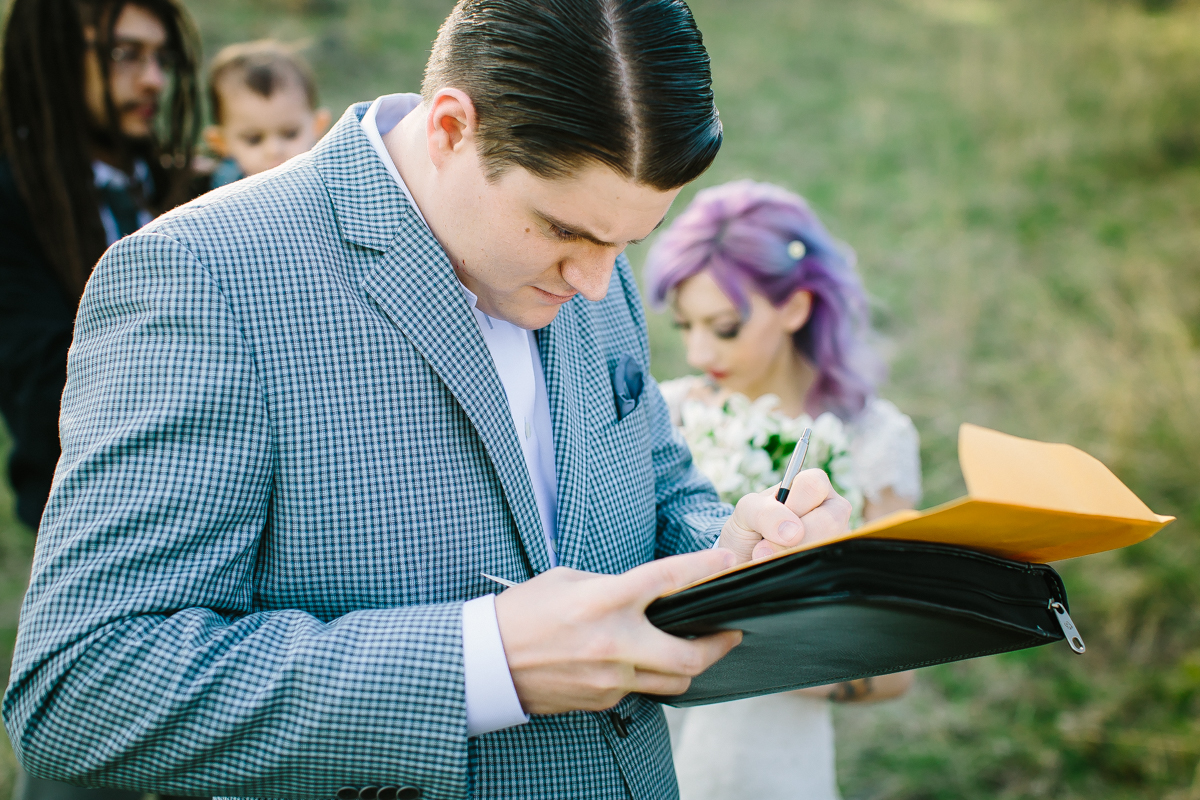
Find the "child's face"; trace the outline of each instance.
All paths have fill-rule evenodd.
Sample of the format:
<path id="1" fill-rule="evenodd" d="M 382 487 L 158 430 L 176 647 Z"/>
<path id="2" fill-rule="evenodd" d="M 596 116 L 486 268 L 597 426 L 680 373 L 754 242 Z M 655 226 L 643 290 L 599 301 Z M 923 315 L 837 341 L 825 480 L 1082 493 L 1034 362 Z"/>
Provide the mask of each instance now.
<path id="1" fill-rule="evenodd" d="M 245 175 L 250 176 L 272 168 L 312 147 L 328 127 L 330 116 L 326 109 L 312 110 L 302 87 L 293 83 L 279 88 L 268 97 L 264 97 L 237 81 L 231 80 L 219 85 L 224 121 L 206 132 L 207 143 L 221 156 L 234 159 Z"/>

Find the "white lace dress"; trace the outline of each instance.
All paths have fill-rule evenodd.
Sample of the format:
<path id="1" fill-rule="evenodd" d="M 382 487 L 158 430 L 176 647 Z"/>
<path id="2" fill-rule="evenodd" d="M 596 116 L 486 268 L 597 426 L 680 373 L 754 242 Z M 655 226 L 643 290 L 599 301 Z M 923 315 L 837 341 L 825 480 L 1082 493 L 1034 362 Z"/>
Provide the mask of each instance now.
<path id="1" fill-rule="evenodd" d="M 830 702 L 790 693 L 786 693 L 680 710 L 666 707 L 682 800 L 730 800 L 748 798 L 756 800 L 838 800 Z M 910 419 L 887 400 L 872 398 L 861 414 L 847 425 L 854 479 L 868 501 L 879 501 L 886 490 L 915 504 L 920 500 L 921 482 L 918 435 Z M 704 378 L 686 377 L 660 385 L 677 425 L 683 401 L 705 386 Z"/>

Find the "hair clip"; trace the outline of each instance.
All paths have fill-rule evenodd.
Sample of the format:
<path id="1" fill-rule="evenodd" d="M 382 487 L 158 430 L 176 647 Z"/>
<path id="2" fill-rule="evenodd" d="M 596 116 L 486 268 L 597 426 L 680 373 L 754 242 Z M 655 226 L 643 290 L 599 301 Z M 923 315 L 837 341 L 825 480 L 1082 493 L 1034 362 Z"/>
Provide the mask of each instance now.
<path id="1" fill-rule="evenodd" d="M 797 261 L 803 258 L 807 252 L 807 248 L 803 241 L 797 240 L 792 240 L 787 247 L 787 253 L 790 258 Z"/>

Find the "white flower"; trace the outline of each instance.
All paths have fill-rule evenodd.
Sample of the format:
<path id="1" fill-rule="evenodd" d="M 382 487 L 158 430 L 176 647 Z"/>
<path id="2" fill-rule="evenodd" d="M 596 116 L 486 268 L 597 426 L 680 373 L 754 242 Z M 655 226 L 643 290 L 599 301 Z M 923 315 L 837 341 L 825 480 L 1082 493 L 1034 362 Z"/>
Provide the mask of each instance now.
<path id="1" fill-rule="evenodd" d="M 767 452 L 760 448 L 749 448 L 743 457 L 741 471 L 752 483 L 761 486 L 772 485 L 774 474 L 772 467 L 772 461 Z"/>
<path id="2" fill-rule="evenodd" d="M 791 441 L 799 441 L 805 428 L 809 428 L 813 427 L 814 421 L 808 414 L 803 414 L 794 418 L 783 417 L 781 422 L 780 431 L 783 437 Z"/>
<path id="3" fill-rule="evenodd" d="M 806 414 L 791 419 L 778 410 L 779 399 L 767 394 L 755 401 L 734 393 L 723 405 L 717 406 L 694 400 L 685 401 L 682 406 L 680 431 L 691 450 L 696 467 L 708 477 L 724 501 L 734 503 L 745 494 L 767 488 L 781 481 L 787 461 L 806 428 L 812 428 L 809 450 L 805 460 L 806 467 L 826 470 L 835 489 L 852 503 L 853 509 L 852 526 L 860 522 L 864 495 L 854 484 L 848 437 L 840 419 L 832 413 L 823 413 L 814 420 Z"/>

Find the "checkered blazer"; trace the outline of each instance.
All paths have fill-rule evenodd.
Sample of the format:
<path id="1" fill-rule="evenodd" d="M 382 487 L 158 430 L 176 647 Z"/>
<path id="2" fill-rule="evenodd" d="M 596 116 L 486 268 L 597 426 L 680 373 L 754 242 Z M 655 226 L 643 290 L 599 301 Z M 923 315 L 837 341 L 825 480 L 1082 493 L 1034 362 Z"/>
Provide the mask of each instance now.
<path id="1" fill-rule="evenodd" d="M 677 794 L 664 718 L 656 703 L 631 695 L 610 712 L 537 717 L 522 727 L 466 738 L 460 605 L 493 590 L 481 572 L 523 580 L 550 567 L 535 500 L 498 374 L 445 255 L 386 171 L 360 127 L 361 103 L 309 154 L 198 199 L 114 245 L 97 266 L 80 306 L 61 414 L 62 455 L 41 529 L 3 713 L 13 745 L 30 774 L 55 779 L 176 794 L 295 798 L 665 798 Z M 710 546 L 729 512 L 695 468 L 651 379 L 634 410 L 618 420 L 611 371 L 623 353 L 649 364 L 642 305 L 627 261 L 621 257 L 604 301 L 571 300 L 537 337 L 545 371 L 555 437 L 561 565 L 616 574 L 654 558 Z"/>

